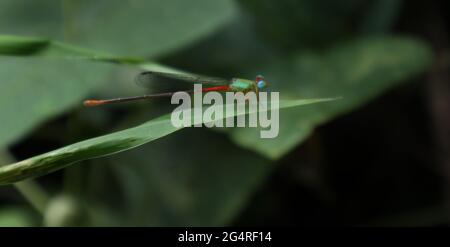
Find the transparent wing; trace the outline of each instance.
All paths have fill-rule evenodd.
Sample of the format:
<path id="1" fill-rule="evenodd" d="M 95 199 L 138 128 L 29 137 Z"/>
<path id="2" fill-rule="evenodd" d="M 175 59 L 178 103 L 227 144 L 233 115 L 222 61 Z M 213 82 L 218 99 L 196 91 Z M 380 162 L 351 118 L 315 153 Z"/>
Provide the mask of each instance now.
<path id="1" fill-rule="evenodd" d="M 212 84 L 225 85 L 230 83 L 230 80 L 224 79 L 222 78 L 208 77 L 192 74 L 181 74 L 161 72 L 151 71 L 142 72 L 135 78 L 136 84 L 146 87 L 152 82 L 155 77 L 159 77 L 171 79 L 193 83 Z"/>

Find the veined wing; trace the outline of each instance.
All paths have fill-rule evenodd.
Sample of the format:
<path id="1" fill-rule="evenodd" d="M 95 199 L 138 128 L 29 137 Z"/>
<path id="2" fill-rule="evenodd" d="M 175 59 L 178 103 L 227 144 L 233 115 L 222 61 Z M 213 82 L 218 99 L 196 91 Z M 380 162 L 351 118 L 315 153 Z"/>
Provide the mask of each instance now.
<path id="1" fill-rule="evenodd" d="M 225 79 L 221 78 L 212 77 L 208 77 L 192 74 L 187 74 L 171 73 L 151 71 L 144 71 L 139 74 L 135 79 L 137 84 L 142 86 L 146 86 L 156 77 L 160 77 L 177 80 L 184 81 L 192 83 L 213 84 L 222 85 L 226 85 L 230 83 L 230 80 Z"/>

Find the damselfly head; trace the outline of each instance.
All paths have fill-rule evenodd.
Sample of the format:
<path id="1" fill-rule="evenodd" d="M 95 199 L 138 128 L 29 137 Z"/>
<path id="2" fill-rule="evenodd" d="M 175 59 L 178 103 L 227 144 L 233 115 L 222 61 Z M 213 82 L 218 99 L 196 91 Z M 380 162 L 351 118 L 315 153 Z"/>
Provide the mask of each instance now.
<path id="1" fill-rule="evenodd" d="M 257 77 L 256 75 L 256 80 L 257 86 L 259 90 L 266 89 L 264 88 L 268 87 L 268 84 L 267 80 L 265 80 L 263 76 L 259 75 Z"/>

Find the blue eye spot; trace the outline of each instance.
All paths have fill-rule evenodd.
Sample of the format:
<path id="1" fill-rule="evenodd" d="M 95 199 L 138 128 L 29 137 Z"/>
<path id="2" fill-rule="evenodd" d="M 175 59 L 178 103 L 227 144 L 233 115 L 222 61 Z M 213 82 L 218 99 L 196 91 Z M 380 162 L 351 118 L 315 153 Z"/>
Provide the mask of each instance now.
<path id="1" fill-rule="evenodd" d="M 259 82 L 258 80 L 257 87 L 260 89 L 262 89 L 266 87 L 266 85 L 265 81 L 261 80 Z"/>

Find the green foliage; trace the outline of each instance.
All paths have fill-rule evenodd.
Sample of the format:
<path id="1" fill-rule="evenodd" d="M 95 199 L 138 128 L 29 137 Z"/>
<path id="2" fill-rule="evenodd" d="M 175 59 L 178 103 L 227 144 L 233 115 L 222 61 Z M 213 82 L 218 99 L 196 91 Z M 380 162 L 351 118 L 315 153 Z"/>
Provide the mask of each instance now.
<path id="1" fill-rule="evenodd" d="M 0 146 L 4 146 L 21 137 L 28 131 L 35 127 L 37 123 L 41 122 L 56 114 L 62 113 L 75 105 L 79 105 L 85 95 L 95 88 L 99 81 L 101 80 L 113 69 L 114 65 L 95 63 L 87 61 L 34 58 L 0 57 L 0 72 L 3 81 L 0 85 L 0 112 L 2 114 L 2 127 L 0 130 Z"/>
<path id="2" fill-rule="evenodd" d="M 34 225 L 33 218 L 32 220 L 31 214 L 29 211 L 23 208 L 17 207 L 9 207 L 7 208 L 0 208 L 0 227 L 29 227 Z"/>
<path id="3" fill-rule="evenodd" d="M 70 0 L 57 2 L 53 0 L 35 1 L 31 2 L 22 0 L 8 0 L 0 2 L 0 30 L 4 33 L 19 35 L 45 36 L 53 39 L 62 40 L 70 43 L 84 46 L 91 49 L 96 49 L 118 54 L 127 55 L 154 56 L 173 51 L 205 36 L 226 23 L 233 15 L 235 8 L 231 1 L 225 0 L 210 1 L 206 0 L 195 0 L 191 1 L 175 0 L 161 2 L 157 0 L 134 0 L 125 4 L 120 0 L 103 0 L 97 1 L 81 0 Z"/>
<path id="4" fill-rule="evenodd" d="M 78 162 L 98 157 L 104 158 L 85 161 L 90 166 L 73 166 L 65 171 L 78 168 L 85 172 L 81 178 L 67 172 L 64 180 L 88 181 L 74 191 L 67 185 L 51 200 L 43 217 L 45 225 L 168 225 L 217 226 L 229 224 L 245 205 L 247 200 L 276 166 L 278 160 L 304 141 L 317 126 L 358 108 L 390 89 L 424 72 L 432 62 L 432 55 L 428 45 L 415 38 L 390 33 L 390 27 L 394 24 L 403 1 L 370 0 L 360 1 L 303 0 L 299 1 L 209 0 L 127 1 L 39 1 L 8 0 L 0 2 L 0 42 L 0 147 L 6 149 L 34 134 L 48 135 L 35 127 L 46 126 L 57 116 L 76 115 L 69 123 L 78 127 L 75 140 L 85 140 L 39 155 L 0 168 L 0 185 L 50 173 Z M 81 107 L 81 101 L 90 95 L 105 96 L 126 95 L 133 90 L 132 77 L 141 69 L 187 71 L 214 76 L 252 77 L 260 73 L 270 80 L 271 91 L 280 91 L 283 110 L 280 114 L 280 136 L 272 140 L 261 140 L 257 129 L 239 128 L 218 132 L 195 129 L 161 138 L 176 131 L 160 104 L 117 106 L 112 109 L 127 110 L 126 121 L 109 117 L 110 108 L 98 108 L 93 112 Z M 31 225 L 23 210 L 14 209 L 0 212 L 0 225 Z M 57 123 L 63 131 L 56 134 L 60 143 L 74 143 L 65 124 Z M 299 107 L 291 107 L 318 102 L 298 99 L 318 99 L 342 96 L 342 100 Z M 146 122 L 136 127 L 133 121 Z M 106 132 L 113 133 L 93 138 Z"/>

